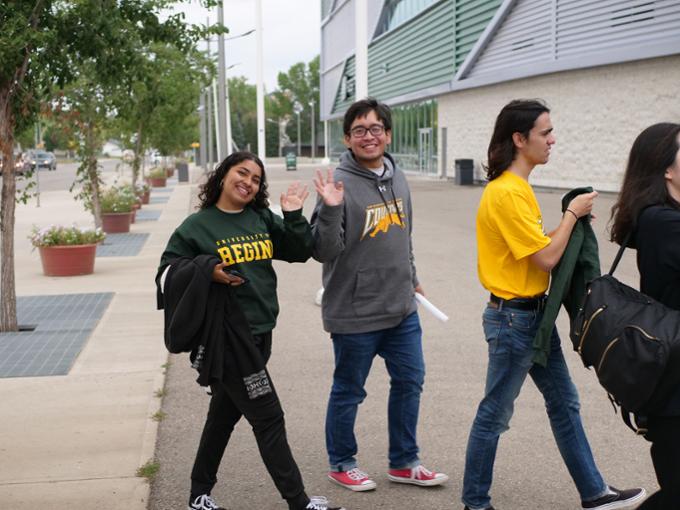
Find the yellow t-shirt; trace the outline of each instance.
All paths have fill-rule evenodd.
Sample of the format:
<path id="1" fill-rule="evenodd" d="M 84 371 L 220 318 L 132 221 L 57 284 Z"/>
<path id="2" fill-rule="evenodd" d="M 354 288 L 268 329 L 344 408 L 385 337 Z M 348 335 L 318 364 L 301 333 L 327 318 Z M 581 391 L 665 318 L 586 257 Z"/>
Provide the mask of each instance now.
<path id="1" fill-rule="evenodd" d="M 544 232 L 540 208 L 532 188 L 526 180 L 509 171 L 505 171 L 501 176 L 488 183 L 481 197 L 476 220 L 478 256 L 478 273 L 480 281 L 487 290 L 504 299 L 510 299 L 518 297 L 531 297 L 542 294 L 548 289 L 549 274 L 531 262 L 529 256 L 547 246 L 552 241 Z"/>

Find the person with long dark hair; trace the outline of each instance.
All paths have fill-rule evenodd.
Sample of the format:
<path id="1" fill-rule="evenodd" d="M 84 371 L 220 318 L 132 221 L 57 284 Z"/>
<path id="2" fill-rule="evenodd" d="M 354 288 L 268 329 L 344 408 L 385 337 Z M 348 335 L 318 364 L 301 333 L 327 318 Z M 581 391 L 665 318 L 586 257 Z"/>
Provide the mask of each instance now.
<path id="1" fill-rule="evenodd" d="M 628 243 L 628 247 L 637 248 L 637 264 L 640 275 L 640 291 L 672 309 L 680 310 L 680 123 L 658 123 L 647 128 L 638 135 L 631 148 L 620 194 L 612 210 L 611 240 L 619 244 Z M 669 396 L 659 403 L 659 410 L 647 417 L 647 432 L 645 436 L 651 443 L 651 456 L 660 489 L 638 508 L 646 510 L 659 509 L 667 510 L 680 508 L 680 382 L 674 377 L 669 388 L 665 389 Z M 671 358 L 669 365 L 677 366 L 679 360 Z"/>
<path id="2" fill-rule="evenodd" d="M 596 465 L 581 421 L 579 397 L 565 362 L 557 329 L 553 327 L 545 367 L 533 361 L 533 343 L 543 315 L 551 269 L 560 261 L 577 221 L 591 212 L 597 192 L 581 194 L 571 200 L 557 228 L 546 234 L 539 205 L 528 178 L 537 165 L 547 164 L 552 146 L 556 143 L 548 107 L 539 100 L 514 100 L 503 107 L 497 118 L 488 150 L 488 183 L 482 195 L 477 214 L 478 273 L 481 284 L 491 293 L 482 317 L 485 338 L 488 345 L 488 364 L 484 397 L 480 403 L 470 433 L 467 446 L 462 499 L 466 510 L 493 510 L 489 493 L 493 476 L 493 468 L 500 435 L 509 428 L 515 401 L 529 375 L 543 396 L 555 441 L 579 493 L 582 509 L 609 510 L 627 507 L 645 497 L 643 489 L 618 490 L 606 484 Z M 528 500 L 525 508 L 536 508 Z"/>
<path id="3" fill-rule="evenodd" d="M 225 335 L 212 343 L 229 353 L 223 362 L 208 364 L 206 358 L 216 353 L 193 350 L 191 359 L 195 367 L 216 366 L 221 377 L 207 376 L 212 395 L 207 416 L 192 472 L 189 510 L 224 510 L 215 503 L 210 494 L 217 480 L 216 475 L 227 444 L 236 423 L 244 416 L 252 426 L 263 461 L 281 495 L 287 502 L 290 510 L 330 510 L 324 497 L 307 497 L 299 470 L 289 447 L 285 431 L 284 414 L 268 373 L 264 367 L 271 353 L 272 335 L 279 309 L 272 258 L 292 262 L 305 262 L 311 256 L 313 241 L 309 224 L 302 214 L 302 207 L 308 195 L 306 187 L 293 184 L 281 196 L 282 219 L 270 211 L 265 170 L 262 161 L 249 152 L 236 152 L 229 156 L 211 172 L 199 191 L 200 210 L 186 218 L 172 235 L 162 256 L 158 274 L 160 289 L 167 294 L 173 278 L 172 266 L 178 267 L 185 260 L 207 260 L 208 286 L 228 285 L 237 306 L 245 317 L 248 345 L 229 344 Z M 242 371 L 241 358 L 259 366 L 254 373 L 251 366 Z M 201 314 L 205 323 L 216 324 L 217 329 L 227 318 L 210 321 Z M 217 313 L 236 317 L 227 306 Z M 199 380 L 206 375 L 199 370 Z M 230 332 L 239 325 L 232 324 Z M 198 306 L 190 302 L 189 308 Z"/>

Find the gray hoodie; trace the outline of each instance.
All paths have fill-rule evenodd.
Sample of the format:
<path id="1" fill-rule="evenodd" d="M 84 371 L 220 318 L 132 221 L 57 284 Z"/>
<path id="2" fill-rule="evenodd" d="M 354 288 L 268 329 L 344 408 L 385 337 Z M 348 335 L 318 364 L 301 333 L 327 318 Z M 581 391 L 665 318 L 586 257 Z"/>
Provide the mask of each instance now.
<path id="1" fill-rule="evenodd" d="M 339 164 L 334 173 L 334 179 L 344 183 L 344 203 L 330 208 L 319 199 L 311 219 L 312 230 L 315 242 L 313 257 L 323 263 L 323 283 L 322 316 L 325 330 L 332 333 L 345 334 L 362 333 L 394 327 L 416 309 L 414 290 L 418 283 L 413 257 L 411 237 L 412 223 L 412 207 L 409 188 L 405 177 L 388 153 L 384 158 L 385 170 L 382 177 L 360 166 L 355 160 L 351 151 L 347 150 L 341 155 Z"/>

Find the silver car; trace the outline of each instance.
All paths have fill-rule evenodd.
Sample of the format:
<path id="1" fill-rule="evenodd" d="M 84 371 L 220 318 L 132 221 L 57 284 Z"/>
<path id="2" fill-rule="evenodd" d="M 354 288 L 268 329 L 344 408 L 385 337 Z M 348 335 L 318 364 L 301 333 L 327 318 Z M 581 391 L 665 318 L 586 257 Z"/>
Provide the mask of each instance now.
<path id="1" fill-rule="evenodd" d="M 32 170 L 44 168 L 50 170 L 56 170 L 57 166 L 56 158 L 53 153 L 36 149 L 36 150 L 28 150 L 24 156 L 24 159 Z"/>

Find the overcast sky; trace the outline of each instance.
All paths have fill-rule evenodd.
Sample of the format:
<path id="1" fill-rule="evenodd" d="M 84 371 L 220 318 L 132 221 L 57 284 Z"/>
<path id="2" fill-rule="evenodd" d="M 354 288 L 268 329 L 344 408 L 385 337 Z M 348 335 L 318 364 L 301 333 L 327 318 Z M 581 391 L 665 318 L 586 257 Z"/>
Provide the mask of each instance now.
<path id="1" fill-rule="evenodd" d="M 308 62 L 320 52 L 320 0 L 262 0 L 262 12 L 264 60 L 263 65 L 265 87 L 268 93 L 277 87 L 277 74 L 281 71 L 286 71 L 294 64 L 301 61 Z M 251 84 L 256 84 L 256 38 L 254 33 L 242 38 L 226 41 L 226 65 L 239 64 L 227 72 L 229 76 L 245 76 Z M 224 0 L 224 23 L 230 31 L 227 37 L 241 34 L 255 28 L 256 0 Z M 187 22 L 205 24 L 209 15 L 211 24 L 217 22 L 217 7 L 210 12 L 201 7 L 196 0 L 181 5 L 186 15 Z M 217 53 L 217 44 L 212 42 L 212 52 Z"/>

